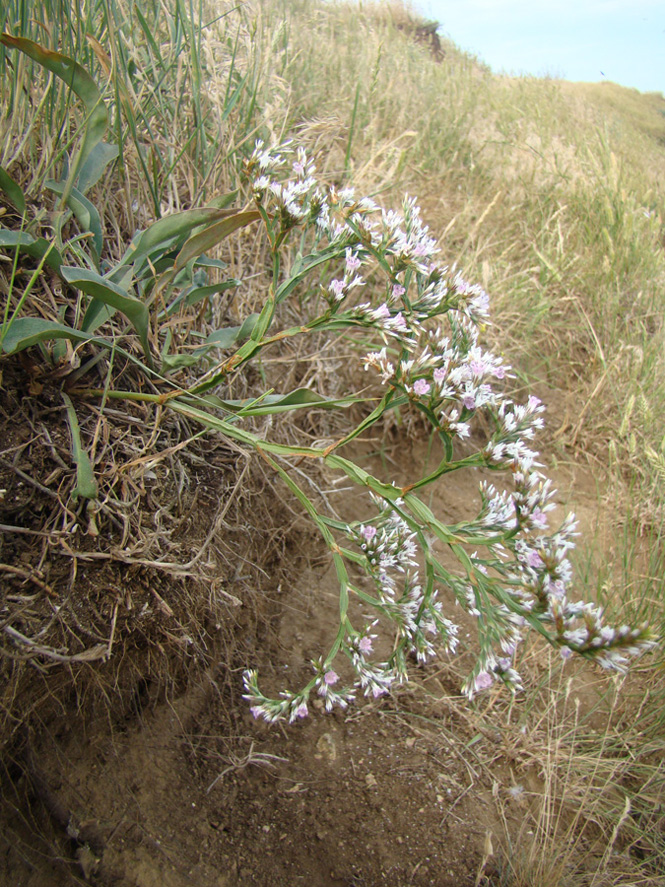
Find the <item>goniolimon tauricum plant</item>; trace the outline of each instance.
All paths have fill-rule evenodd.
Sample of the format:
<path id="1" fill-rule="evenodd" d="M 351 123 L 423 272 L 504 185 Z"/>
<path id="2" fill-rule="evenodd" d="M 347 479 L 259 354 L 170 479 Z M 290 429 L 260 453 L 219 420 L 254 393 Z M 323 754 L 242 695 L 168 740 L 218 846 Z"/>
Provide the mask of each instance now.
<path id="1" fill-rule="evenodd" d="M 270 699 L 260 691 L 255 669 L 245 673 L 246 695 L 254 715 L 272 721 L 306 716 L 309 696 L 321 697 L 327 709 L 348 705 L 358 690 L 378 697 L 407 677 L 407 656 L 424 661 L 439 649 L 455 650 L 459 629 L 444 611 L 438 592 L 447 591 L 475 619 L 479 641 L 478 657 L 462 688 L 469 697 L 499 681 L 518 691 L 522 686 L 515 658 L 527 628 L 534 628 L 567 657 L 577 652 L 606 668 L 623 670 L 629 658 L 651 648 L 655 641 L 647 627 L 606 626 L 599 606 L 570 599 L 572 572 L 568 557 L 577 525 L 570 514 L 556 530 L 548 525 L 554 491 L 540 470 L 532 440 L 543 424 L 543 405 L 536 396 L 517 404 L 502 389 L 510 368 L 480 344 L 480 325 L 488 319 L 487 293 L 437 261 L 437 249 L 413 199 L 406 198 L 401 213 L 385 210 L 350 190 L 327 187 L 316 181 L 314 166 L 301 148 L 288 144 L 271 150 L 259 142 L 245 168 L 268 236 L 274 260 L 272 298 L 278 304 L 322 264 L 334 269 L 318 287 L 319 312 L 300 327 L 281 334 L 301 335 L 315 329 L 357 331 L 377 344 L 365 353 L 363 367 L 379 379 L 384 389 L 378 405 L 343 440 L 319 452 L 320 458 L 366 489 L 376 513 L 372 520 L 344 522 L 322 515 L 276 458 L 270 460 L 318 526 L 331 551 L 339 582 L 339 625 L 332 647 L 314 663 L 312 677 L 305 687 Z M 417 409 L 439 442 L 440 462 L 435 471 L 399 486 L 381 481 L 342 455 L 344 446 L 394 409 Z M 493 470 L 497 483 L 480 482 L 480 509 L 472 518 L 453 525 L 444 524 L 422 499 L 421 492 L 450 472 L 471 467 Z M 391 654 L 378 662 L 372 655 L 378 630 L 390 625 L 395 636 Z M 287 274 L 282 271 L 278 258 L 288 242 L 298 243 L 298 255 Z M 349 661 L 355 681 L 344 688 L 335 667 L 339 656 Z M 481 422 L 486 436 L 477 448 L 469 447 L 472 428 Z M 434 549 L 446 550 L 445 564 Z M 350 616 L 351 597 L 359 604 Z M 365 578 L 354 580 L 359 565 Z"/>
<path id="2" fill-rule="evenodd" d="M 101 349 L 130 361 L 161 393 L 140 385 L 129 391 L 110 384 L 101 390 L 84 387 L 82 371 L 64 399 L 80 476 L 77 494 L 93 499 L 98 493 L 77 427 L 76 398 L 128 399 L 158 404 L 244 444 L 267 460 L 300 503 L 331 551 L 339 584 L 339 615 L 332 645 L 314 663 L 310 682 L 271 699 L 260 691 L 255 670 L 245 672 L 246 694 L 254 714 L 269 721 L 304 716 L 312 693 L 330 708 L 347 705 L 357 691 L 379 696 L 406 678 L 408 656 L 424 661 L 439 649 L 454 651 L 459 630 L 443 609 L 442 598 L 454 599 L 476 620 L 479 654 L 462 688 L 469 697 L 499 681 L 518 691 L 517 654 L 527 628 L 534 628 L 567 657 L 576 653 L 616 670 L 655 644 L 648 627 L 606 626 L 599 606 L 571 600 L 572 575 L 568 556 L 576 530 L 572 516 L 553 530 L 548 521 L 554 492 L 537 463 L 532 441 L 543 422 L 543 406 L 535 396 L 516 404 L 504 390 L 509 368 L 480 344 L 480 327 L 488 315 L 488 295 L 437 261 L 437 249 L 412 199 L 405 199 L 401 212 L 386 211 L 368 199 L 318 181 L 311 160 L 293 143 L 270 149 L 259 141 L 243 167 L 254 205 L 231 211 L 228 202 L 165 216 L 134 237 L 124 256 L 111 265 L 102 260 L 101 228 L 85 190 L 116 155 L 111 147 L 101 149 L 101 121 L 92 138 L 85 129 L 81 152 L 70 174 L 65 170 L 53 189 L 82 227 L 90 226 L 89 250 L 81 239 L 45 238 L 38 232 L 0 230 L 0 248 L 26 252 L 39 263 L 27 286 L 33 287 L 45 266 L 77 295 L 76 325 L 26 314 L 25 292 L 6 304 L 0 339 L 6 355 L 49 342 L 71 342 L 93 355 Z M 228 398 L 229 381 L 279 342 L 323 333 L 363 348 L 364 380 L 373 379 L 379 391 L 332 398 L 310 386 L 284 392 L 263 390 L 241 401 Z M 205 270 L 225 267 L 205 254 L 234 232 L 261 224 L 265 232 L 272 267 L 260 306 L 240 326 L 193 336 L 200 347 L 186 341 L 175 354 L 170 346 L 169 322 L 181 309 L 214 300 L 229 282 L 206 283 Z M 438 444 L 438 467 L 399 484 L 381 480 L 355 462 L 347 446 L 393 411 L 416 410 Z M 326 446 L 286 444 L 256 430 L 255 418 L 314 409 L 340 410 L 352 404 L 365 415 L 341 440 Z M 296 482 L 295 463 L 304 459 L 318 460 L 366 491 L 375 517 L 359 521 L 331 514 Z M 462 468 L 492 470 L 498 481 L 481 483 L 478 513 L 453 525 L 443 523 L 421 496 L 431 484 Z M 63 76 L 75 71 L 80 97 L 97 108 L 103 100 L 74 63 L 52 53 L 47 57 L 26 40 L 18 47 Z M 5 170 L 0 186 L 17 209 L 26 201 Z M 389 630 L 395 635 L 389 656 L 376 656 L 377 634 Z M 345 687 L 335 668 L 355 676 Z M 283 318 L 297 314 L 298 324 L 286 326 Z M 115 341 L 120 317 L 123 348 Z M 340 657 L 347 660 L 351 669 L 339 668 Z M 186 370 L 175 383 L 170 373 Z"/>

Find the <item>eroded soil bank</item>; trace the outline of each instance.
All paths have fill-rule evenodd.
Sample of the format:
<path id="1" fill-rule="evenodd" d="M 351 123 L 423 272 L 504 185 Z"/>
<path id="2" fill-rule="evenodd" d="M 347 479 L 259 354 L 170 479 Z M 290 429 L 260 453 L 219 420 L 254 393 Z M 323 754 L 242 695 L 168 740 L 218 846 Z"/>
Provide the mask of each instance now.
<path id="1" fill-rule="evenodd" d="M 309 677 L 309 661 L 325 650 L 333 632 L 338 601 L 334 572 L 312 537 L 292 521 L 291 534 L 280 538 L 282 555 L 290 570 L 261 570 L 262 595 L 249 598 L 229 633 L 223 631 L 198 668 L 169 681 L 155 681 L 145 652 L 131 666 L 133 688 L 126 705 L 105 707 L 101 682 L 86 694 L 58 695 L 58 704 L 30 723 L 29 733 L 5 756 L 1 883 L 33 887 L 88 883 L 104 887 L 235 887 L 239 885 L 416 885 L 503 885 L 511 837 L 531 815 L 531 800 L 541 793 L 546 780 L 535 737 L 542 728 L 543 711 L 529 712 L 503 695 L 489 696 L 472 708 L 458 695 L 467 653 L 414 668 L 414 681 L 383 700 L 362 700 L 346 712 L 329 715 L 315 707 L 309 718 L 289 726 L 268 726 L 253 719 L 241 694 L 242 667 L 259 664 L 268 685 L 297 687 Z M 559 468 L 559 485 L 571 489 L 587 530 L 598 531 L 597 495 L 592 475 L 573 465 Z M 432 503 L 446 520 L 465 513 L 477 494 L 478 477 L 473 473 L 449 476 Z M 187 524 L 190 548 L 209 536 L 216 483 L 224 482 L 224 471 L 208 471 L 197 507 L 204 510 Z M 578 697 L 591 710 L 606 691 L 606 683 L 589 670 L 554 680 L 573 680 Z M 166 580 L 161 587 L 147 584 L 146 594 L 168 632 L 172 613 Z M 552 661 L 541 651 L 527 653 L 525 665 L 532 680 L 543 679 Z M 401 443 L 382 457 L 425 460 L 425 445 Z M 581 842 L 589 867 L 602 851 L 586 836 Z M 470 645 L 473 625 L 462 623 L 462 631 Z M 288 524 L 286 507 L 280 521 Z"/>

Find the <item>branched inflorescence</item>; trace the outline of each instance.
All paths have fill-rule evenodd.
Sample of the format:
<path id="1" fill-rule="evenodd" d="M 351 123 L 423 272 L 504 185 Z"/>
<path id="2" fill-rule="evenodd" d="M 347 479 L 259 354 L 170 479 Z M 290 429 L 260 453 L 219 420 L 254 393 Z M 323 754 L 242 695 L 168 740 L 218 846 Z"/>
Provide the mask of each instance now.
<path id="1" fill-rule="evenodd" d="M 304 717 L 311 694 L 322 699 L 326 710 L 349 705 L 358 690 L 378 698 L 407 676 L 407 657 L 423 662 L 440 650 L 456 651 L 458 627 L 444 615 L 437 588 L 449 592 L 477 623 L 480 646 L 474 666 L 462 689 L 470 697 L 500 680 L 516 692 L 522 686 L 515 659 L 526 628 L 535 626 L 566 658 L 577 652 L 607 668 L 623 671 L 629 659 L 651 648 L 655 643 L 647 626 L 614 628 L 604 625 L 600 606 L 570 600 L 572 572 L 568 556 L 576 531 L 572 514 L 553 532 L 548 521 L 555 492 L 540 470 L 532 441 L 543 426 L 544 405 L 534 395 L 521 405 L 505 394 L 500 383 L 510 377 L 510 367 L 480 344 L 481 324 L 488 322 L 489 298 L 482 288 L 467 283 L 459 272 L 437 263 L 437 244 L 423 223 L 414 199 L 405 198 L 401 212 L 387 211 L 350 190 L 320 185 L 306 152 L 290 143 L 271 150 L 259 142 L 245 166 L 254 198 L 263 217 L 274 254 L 278 254 L 294 230 L 311 248 L 274 287 L 285 293 L 326 261 L 335 271 L 325 284 L 318 284 L 320 313 L 308 322 L 308 329 L 362 330 L 375 336 L 378 346 L 363 357 L 364 370 L 377 373 L 383 388 L 382 411 L 373 411 L 373 421 L 392 408 L 409 404 L 425 417 L 440 439 L 445 456 L 437 473 L 402 489 L 366 479 L 377 514 L 376 520 L 348 524 L 344 533 L 347 550 L 329 539 L 344 595 L 353 592 L 363 607 L 373 610 L 358 630 L 343 607 L 336 641 L 327 657 L 312 663 L 313 677 L 302 691 L 270 699 L 260 692 L 255 671 L 245 672 L 245 688 L 254 715 L 271 721 Z M 442 525 L 415 495 L 415 488 L 463 466 L 489 469 L 509 480 L 503 489 L 485 481 L 480 484 L 480 508 L 475 516 L 455 526 Z M 475 418 L 482 415 L 491 432 L 473 453 L 455 461 L 454 448 L 470 437 Z M 394 636 L 390 656 L 378 662 L 372 656 L 378 632 L 390 625 Z M 341 653 L 347 656 L 354 684 L 342 689 L 332 661 Z M 434 552 L 432 538 L 444 543 L 457 561 L 456 571 L 444 566 Z M 362 565 L 366 580 L 354 587 L 347 577 L 346 561 Z"/>

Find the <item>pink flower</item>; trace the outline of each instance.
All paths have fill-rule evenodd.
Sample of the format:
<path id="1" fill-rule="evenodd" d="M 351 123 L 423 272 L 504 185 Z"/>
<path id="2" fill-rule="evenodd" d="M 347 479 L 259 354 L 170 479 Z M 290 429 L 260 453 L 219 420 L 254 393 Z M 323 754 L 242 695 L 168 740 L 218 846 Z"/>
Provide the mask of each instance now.
<path id="1" fill-rule="evenodd" d="M 344 293 L 345 285 L 343 280 L 335 279 L 330 282 L 329 289 L 337 300 L 341 299 Z"/>
<path id="2" fill-rule="evenodd" d="M 295 710 L 295 715 L 299 718 L 305 718 L 308 714 L 308 710 L 307 703 L 303 701 Z"/>
<path id="3" fill-rule="evenodd" d="M 353 271 L 360 267 L 361 261 L 357 255 L 353 254 L 350 248 L 347 248 L 346 253 L 346 267 L 349 272 Z"/>
<path id="4" fill-rule="evenodd" d="M 492 686 L 493 680 L 490 674 L 486 671 L 481 671 L 476 677 L 474 683 L 475 689 L 478 691 L 482 690 L 487 689 Z"/>
<path id="5" fill-rule="evenodd" d="M 527 558 L 527 562 L 529 566 L 535 569 L 541 568 L 544 564 L 543 560 L 537 551 L 533 550 L 529 552 Z"/>
<path id="6" fill-rule="evenodd" d="M 401 312 L 394 316 L 394 321 L 393 325 L 396 330 L 402 332 L 407 332 L 408 328 L 407 324 Z"/>
<path id="7" fill-rule="evenodd" d="M 367 542 L 370 542 L 376 535 L 377 531 L 375 527 L 371 525 L 361 527 L 360 532 Z"/>
<path id="8" fill-rule="evenodd" d="M 541 529 L 547 528 L 548 523 L 547 518 L 545 514 L 542 510 L 536 509 L 531 515 L 531 520 L 534 525 L 535 526 Z"/>
<path id="9" fill-rule="evenodd" d="M 385 302 L 378 308 L 374 310 L 374 316 L 378 319 L 384 319 L 390 317 L 390 310 Z"/>
<path id="10" fill-rule="evenodd" d="M 418 379 L 414 384 L 414 392 L 418 395 L 425 395 L 429 392 L 431 387 L 429 383 L 424 379 Z"/>
<path id="11" fill-rule="evenodd" d="M 462 403 L 466 409 L 471 410 L 475 409 L 476 403 L 474 396 L 470 394 L 464 396 Z"/>
<path id="12" fill-rule="evenodd" d="M 328 670 L 324 676 L 324 680 L 325 684 L 329 686 L 333 686 L 339 680 L 339 676 L 332 670 Z"/>
<path id="13" fill-rule="evenodd" d="M 398 298 L 405 294 L 406 290 L 401 284 L 395 284 L 392 289 L 392 293 L 393 297 Z"/>
<path id="14" fill-rule="evenodd" d="M 446 375 L 446 371 L 443 367 L 435 368 L 433 375 L 434 379 L 437 384 L 441 384 L 445 381 Z"/>
<path id="15" fill-rule="evenodd" d="M 258 706 L 251 706 L 250 709 L 252 715 L 255 719 L 259 717 L 263 714 L 263 710 L 262 707 L 257 705 Z"/>
<path id="16" fill-rule="evenodd" d="M 358 648 L 360 652 L 364 655 L 369 654 L 373 648 L 372 639 L 366 636 L 362 637 L 358 643 Z"/>

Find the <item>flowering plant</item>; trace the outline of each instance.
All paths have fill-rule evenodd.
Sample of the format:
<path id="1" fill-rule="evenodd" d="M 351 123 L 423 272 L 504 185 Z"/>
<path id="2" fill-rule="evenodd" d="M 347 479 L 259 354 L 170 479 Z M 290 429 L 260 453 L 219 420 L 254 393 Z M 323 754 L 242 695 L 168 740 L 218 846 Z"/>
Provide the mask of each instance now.
<path id="1" fill-rule="evenodd" d="M 275 316 L 275 308 L 322 265 L 336 270 L 309 301 L 314 310 L 305 324 L 277 334 L 281 337 L 317 330 L 360 331 L 377 344 L 363 357 L 364 370 L 377 375 L 383 390 L 378 405 L 340 441 L 326 448 L 307 450 L 367 490 L 377 514 L 370 522 L 347 522 L 322 514 L 273 455 L 305 454 L 304 448 L 272 447 L 264 455 L 302 503 L 331 550 L 340 587 L 339 626 L 330 650 L 313 664 L 313 676 L 306 686 L 271 699 L 260 692 L 256 670 L 244 673 L 245 690 L 253 714 L 270 722 L 306 716 L 311 695 L 321 697 L 326 709 L 348 706 L 358 691 L 378 697 L 407 677 L 407 656 L 424 661 L 440 650 L 455 651 L 459 629 L 444 613 L 438 590 L 447 590 L 476 621 L 479 641 L 478 658 L 462 689 L 469 698 L 500 681 L 516 692 L 522 687 L 515 658 L 526 629 L 534 628 L 567 657 L 575 653 L 622 672 L 630 658 L 651 648 L 655 641 L 647 626 L 615 628 L 604 624 L 600 606 L 570 600 L 572 572 L 568 557 L 576 532 L 572 514 L 554 531 L 547 522 L 555 490 L 541 472 L 532 440 L 543 425 L 544 405 L 532 395 L 524 405 L 514 402 L 501 388 L 511 369 L 480 344 L 481 324 L 488 320 L 488 294 L 436 260 L 438 251 L 413 199 L 405 198 L 401 213 L 386 210 L 350 190 L 321 185 L 304 150 L 290 143 L 271 149 L 259 141 L 244 168 L 270 242 L 273 264 L 271 295 L 249 343 L 237 353 L 244 360 L 255 354 Z M 435 471 L 402 487 L 382 482 L 339 453 L 344 446 L 398 407 L 415 409 L 423 416 L 441 445 L 441 460 Z M 504 486 L 480 482 L 480 508 L 475 517 L 451 526 L 441 522 L 417 493 L 446 474 L 465 467 L 486 468 L 505 478 Z M 372 658 L 377 632 L 390 625 L 394 634 L 391 656 L 379 662 Z M 346 656 L 355 678 L 345 688 L 333 667 L 338 656 Z M 298 238 L 300 250 L 286 273 L 279 262 L 287 244 Z M 445 566 L 434 551 L 434 541 L 444 544 L 456 567 Z M 490 428 L 482 443 L 468 453 L 471 431 Z M 364 613 L 352 619 L 348 602 L 354 597 Z M 353 582 L 349 565 L 360 567 L 366 579 Z"/>

